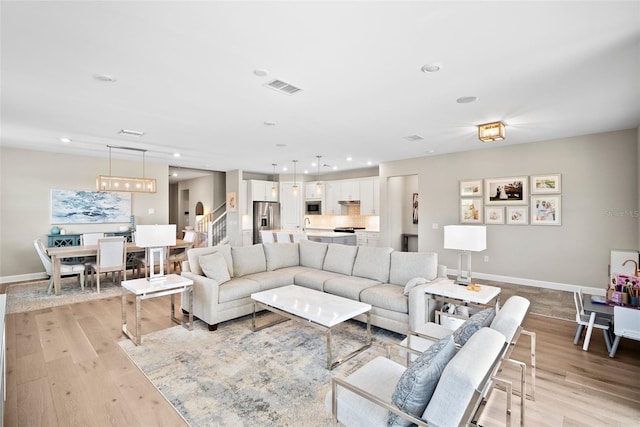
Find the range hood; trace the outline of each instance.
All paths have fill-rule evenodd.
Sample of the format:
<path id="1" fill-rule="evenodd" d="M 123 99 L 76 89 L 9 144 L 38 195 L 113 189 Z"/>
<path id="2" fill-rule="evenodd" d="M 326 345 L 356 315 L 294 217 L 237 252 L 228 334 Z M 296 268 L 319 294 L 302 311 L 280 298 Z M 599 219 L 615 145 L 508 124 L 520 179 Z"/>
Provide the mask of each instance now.
<path id="1" fill-rule="evenodd" d="M 341 200 L 337 202 L 341 205 L 350 206 L 359 206 L 360 204 L 360 200 Z"/>

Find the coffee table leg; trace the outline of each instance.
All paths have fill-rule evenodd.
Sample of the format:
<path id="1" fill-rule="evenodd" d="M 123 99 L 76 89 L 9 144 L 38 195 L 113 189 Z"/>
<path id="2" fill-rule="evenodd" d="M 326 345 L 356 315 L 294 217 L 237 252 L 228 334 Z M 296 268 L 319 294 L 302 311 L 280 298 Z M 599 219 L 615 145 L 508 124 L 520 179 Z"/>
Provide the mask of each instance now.
<path id="1" fill-rule="evenodd" d="M 193 330 L 193 286 L 190 286 L 188 290 L 189 296 L 189 331 Z"/>
<path id="2" fill-rule="evenodd" d="M 328 329 L 326 334 L 327 340 L 327 369 L 329 370 L 333 369 L 332 356 L 332 349 L 331 351 L 332 344 L 331 333 L 331 329 Z"/>

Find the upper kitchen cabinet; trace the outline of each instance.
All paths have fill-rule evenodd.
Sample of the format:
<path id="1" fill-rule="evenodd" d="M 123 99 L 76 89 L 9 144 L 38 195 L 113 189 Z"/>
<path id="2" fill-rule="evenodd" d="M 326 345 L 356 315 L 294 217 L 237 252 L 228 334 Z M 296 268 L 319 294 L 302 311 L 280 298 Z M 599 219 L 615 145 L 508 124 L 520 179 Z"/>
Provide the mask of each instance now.
<path id="1" fill-rule="evenodd" d="M 250 198 L 251 201 L 265 201 L 278 202 L 278 182 L 255 180 L 249 180 Z M 274 196 L 273 191 L 274 186 L 276 190 Z"/>
<path id="2" fill-rule="evenodd" d="M 325 189 L 325 196 L 322 210 L 324 215 L 341 215 L 341 206 L 338 202 L 340 199 L 340 182 L 336 181 L 330 182 L 325 182 L 324 191 Z"/>
<path id="3" fill-rule="evenodd" d="M 295 196 L 293 193 L 293 187 L 294 183 L 290 182 L 280 182 L 281 198 L 280 205 L 281 203 L 281 228 L 284 230 L 296 230 L 301 228 L 302 218 L 303 218 L 302 213 L 303 199 L 300 190 Z"/>
<path id="4" fill-rule="evenodd" d="M 368 179 L 359 181 L 360 212 L 361 215 L 380 215 L 379 202 L 379 178 Z"/>
<path id="5" fill-rule="evenodd" d="M 322 200 L 324 192 L 324 187 L 325 187 L 324 183 L 320 183 L 320 187 L 318 188 L 317 182 L 310 182 L 305 184 L 305 199 L 310 200 Z"/>
<path id="6" fill-rule="evenodd" d="M 346 180 L 340 182 L 340 193 L 339 200 L 360 200 L 360 190 L 359 181 L 355 180 Z"/>

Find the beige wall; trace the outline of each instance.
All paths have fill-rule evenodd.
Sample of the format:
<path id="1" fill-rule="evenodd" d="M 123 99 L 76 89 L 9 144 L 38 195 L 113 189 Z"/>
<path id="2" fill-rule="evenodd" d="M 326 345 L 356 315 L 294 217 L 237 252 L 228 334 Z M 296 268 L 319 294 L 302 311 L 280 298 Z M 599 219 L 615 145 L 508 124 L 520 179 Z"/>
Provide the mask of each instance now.
<path id="1" fill-rule="evenodd" d="M 8 148 L 0 148 L 0 281 L 5 282 L 15 280 L 28 279 L 32 274 L 45 272 L 33 246 L 33 240 L 37 238 L 45 239 L 53 226 L 50 222 L 50 189 L 95 190 L 95 177 L 100 174 L 108 174 L 109 161 L 105 158 L 86 157 Z M 132 194 L 132 214 L 135 215 L 137 224 L 166 224 L 168 220 L 168 165 L 146 163 L 145 175 L 157 179 L 158 190 L 157 194 Z M 140 176 L 141 166 L 140 162 L 112 159 L 112 175 Z M 127 224 L 71 224 L 63 226 L 69 234 L 93 231 L 117 231 L 119 226 Z"/>
<path id="2" fill-rule="evenodd" d="M 542 284 L 565 284 L 604 288 L 607 282 L 607 269 L 610 249 L 638 249 L 640 232 L 638 214 L 640 184 L 637 176 L 639 143 L 636 129 L 504 147 L 496 143 L 483 150 L 385 163 L 380 166 L 381 200 L 388 200 L 389 192 L 387 181 L 390 177 L 417 174 L 420 199 L 419 250 L 439 252 L 441 262 L 454 269 L 457 265 L 457 252 L 443 249 L 443 225 L 459 223 L 458 192 L 459 180 L 555 173 L 562 173 L 562 226 L 534 226 L 488 225 L 487 250 L 473 255 L 472 268 L 475 273 L 496 277 L 521 279 L 521 283 Z M 388 234 L 391 205 L 380 209 L 381 244 L 387 245 L 397 238 Z M 489 262 L 482 261 L 485 255 L 489 256 Z"/>

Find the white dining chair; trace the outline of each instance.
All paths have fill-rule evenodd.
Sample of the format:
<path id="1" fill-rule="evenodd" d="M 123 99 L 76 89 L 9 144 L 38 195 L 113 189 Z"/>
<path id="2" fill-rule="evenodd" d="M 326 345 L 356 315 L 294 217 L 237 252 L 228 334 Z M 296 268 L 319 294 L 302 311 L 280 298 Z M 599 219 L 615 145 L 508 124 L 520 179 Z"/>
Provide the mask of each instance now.
<path id="1" fill-rule="evenodd" d="M 276 242 L 281 243 L 290 243 L 291 241 L 291 233 L 287 232 L 277 232 L 276 235 Z"/>
<path id="2" fill-rule="evenodd" d="M 94 273 L 96 278 L 97 293 L 100 293 L 100 276 L 104 273 L 112 273 L 112 278 L 115 284 L 116 282 L 115 274 L 117 273 L 118 281 L 126 279 L 126 242 L 124 237 L 120 236 L 108 237 L 98 240 L 98 246 L 96 262 L 91 264 L 92 278 L 91 282 L 93 287 L 94 280 L 93 279 Z"/>
<path id="3" fill-rule="evenodd" d="M 609 357 L 613 358 L 615 355 L 622 337 L 640 341 L 640 310 L 636 309 L 619 306 L 614 306 L 614 329 L 615 339 L 610 350 Z"/>
<path id="4" fill-rule="evenodd" d="M 178 249 L 170 252 L 168 258 L 168 262 L 171 267 L 172 264 L 175 273 L 179 267 L 180 268 L 183 261 L 187 261 L 186 252 L 188 248 Z M 193 245 L 190 247 L 196 247 L 196 232 L 192 230 L 188 230 L 184 232 L 183 241 L 191 243 Z"/>
<path id="5" fill-rule="evenodd" d="M 275 241 L 273 232 L 269 230 L 261 230 L 260 232 L 261 242 L 264 243 L 274 243 Z"/>
<path id="6" fill-rule="evenodd" d="M 46 273 L 50 278 L 47 290 L 47 293 L 51 293 L 54 284 L 53 281 L 53 264 L 46 252 L 46 248 L 41 239 L 36 239 L 34 242 L 35 249 L 38 254 L 45 269 Z M 85 278 L 85 267 L 83 263 L 71 263 L 61 262 L 60 267 L 60 273 L 61 277 L 74 275 L 78 275 L 78 279 L 82 290 L 84 290 Z"/>
<path id="7" fill-rule="evenodd" d="M 307 234 L 303 232 L 298 232 L 300 233 L 294 233 L 292 234 L 292 238 L 293 242 L 299 242 L 303 240 L 308 240 L 308 238 Z"/>
<path id="8" fill-rule="evenodd" d="M 582 287 L 578 291 L 574 291 L 574 301 L 576 309 L 576 318 L 577 328 L 574 340 L 574 345 L 578 344 L 583 332 L 586 326 L 586 331 L 584 339 L 583 348 L 584 352 L 588 350 L 592 332 L 594 328 L 603 330 L 604 337 L 608 352 L 611 352 L 611 343 L 609 334 L 610 328 L 610 320 L 602 317 L 598 317 L 596 313 L 591 311 L 590 315 L 585 315 L 583 304 L 583 296 Z"/>
<path id="9" fill-rule="evenodd" d="M 80 237 L 80 246 L 98 246 L 98 240 L 105 237 L 105 232 L 94 232 L 92 233 L 83 233 Z M 85 267 L 85 274 L 90 273 L 90 265 L 96 261 L 96 256 L 84 256 L 83 260 Z"/>

